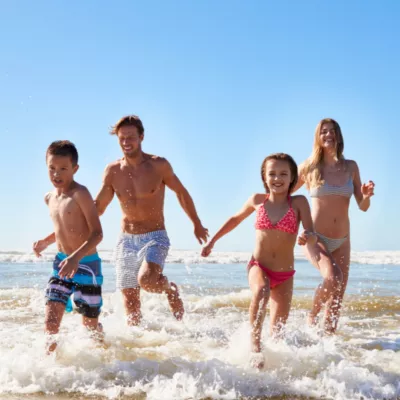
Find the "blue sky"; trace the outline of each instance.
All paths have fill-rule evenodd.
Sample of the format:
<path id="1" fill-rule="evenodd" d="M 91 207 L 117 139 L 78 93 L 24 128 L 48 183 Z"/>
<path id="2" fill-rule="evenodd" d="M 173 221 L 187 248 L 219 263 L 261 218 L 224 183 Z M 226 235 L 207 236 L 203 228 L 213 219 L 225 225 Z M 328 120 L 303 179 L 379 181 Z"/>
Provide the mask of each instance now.
<path id="1" fill-rule="evenodd" d="M 201 219 L 212 234 L 254 192 L 263 191 L 258 169 L 263 158 L 274 151 L 288 152 L 299 163 L 310 155 L 315 126 L 322 117 L 333 117 L 340 123 L 345 138 L 345 156 L 358 162 L 363 180 L 374 179 L 377 193 L 367 214 L 358 210 L 353 197 L 350 213 L 353 250 L 399 250 L 398 225 L 400 221 L 398 176 L 400 64 L 398 46 L 400 35 L 398 20 L 400 3 L 396 1 L 183 1 L 57 1 L 3 1 L 0 6 L 0 110 L 2 206 L 0 210 L 0 250 L 29 250 L 32 242 L 52 231 L 52 225 L 42 196 L 51 188 L 45 165 L 45 149 L 55 139 L 70 139 L 77 145 L 80 156 L 80 169 L 75 179 L 97 194 L 105 165 L 121 155 L 116 139 L 108 134 L 109 127 L 123 115 L 133 113 L 141 117 L 145 127 L 144 150 L 167 158 L 194 198 Z M 172 193 L 166 197 L 166 221 L 173 248 L 194 249 L 200 248 L 192 234 L 192 226 Z M 254 238 L 254 216 L 218 243 L 216 250 L 251 251 Z M 115 199 L 102 219 L 105 237 L 101 248 L 113 248 L 120 228 L 120 209 Z"/>

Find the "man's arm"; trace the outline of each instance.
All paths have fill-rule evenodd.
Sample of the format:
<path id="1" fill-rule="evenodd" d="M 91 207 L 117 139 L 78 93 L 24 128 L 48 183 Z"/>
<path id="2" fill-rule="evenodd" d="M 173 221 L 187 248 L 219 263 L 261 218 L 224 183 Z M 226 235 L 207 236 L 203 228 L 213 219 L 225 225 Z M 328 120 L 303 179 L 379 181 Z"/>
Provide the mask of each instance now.
<path id="1" fill-rule="evenodd" d="M 111 202 L 114 196 L 114 191 L 112 183 L 112 177 L 111 166 L 108 164 L 103 175 L 103 179 L 102 186 L 95 200 L 95 204 L 97 209 L 98 215 L 101 216 L 105 211 L 107 207 Z"/>
<path id="2" fill-rule="evenodd" d="M 72 278 L 77 271 L 79 260 L 83 258 L 87 254 L 89 250 L 95 248 L 100 243 L 103 238 L 103 233 L 98 213 L 92 197 L 89 192 L 84 186 L 79 190 L 77 190 L 73 197 L 78 204 L 83 214 L 89 229 L 89 237 L 82 245 L 64 260 L 60 264 L 59 276 L 63 278 Z"/>
<path id="3" fill-rule="evenodd" d="M 187 190 L 175 174 L 169 162 L 165 159 L 163 167 L 163 181 L 168 188 L 175 192 L 178 198 L 180 204 L 183 209 L 189 217 L 193 224 L 195 229 L 194 232 L 196 237 L 200 244 L 207 242 L 208 230 L 202 226 L 201 222 L 199 218 L 192 198 Z"/>

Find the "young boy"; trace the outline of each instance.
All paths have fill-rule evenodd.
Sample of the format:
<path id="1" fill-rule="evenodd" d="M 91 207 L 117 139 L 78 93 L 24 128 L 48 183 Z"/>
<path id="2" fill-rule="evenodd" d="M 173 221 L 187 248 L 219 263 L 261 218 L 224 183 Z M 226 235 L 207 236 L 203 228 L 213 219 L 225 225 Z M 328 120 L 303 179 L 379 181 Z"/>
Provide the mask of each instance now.
<path id="1" fill-rule="evenodd" d="M 55 188 L 54 192 L 46 193 L 45 201 L 49 208 L 55 231 L 47 237 L 34 243 L 33 250 L 38 257 L 50 245 L 56 242 L 59 251 L 55 258 L 53 265 L 53 272 L 46 289 L 46 306 L 45 329 L 47 335 L 57 335 L 69 297 L 74 293 L 74 300 L 79 312 L 83 315 L 83 325 L 97 336 L 101 337 L 101 326 L 98 321 L 102 303 L 101 287 L 103 280 L 101 265 L 101 260 L 97 253 L 96 246 L 102 241 L 102 228 L 94 202 L 87 188 L 74 181 L 74 175 L 78 169 L 78 153 L 73 143 L 65 140 L 52 142 L 46 153 L 46 161 L 50 179 Z M 55 338 L 51 336 L 47 348 L 48 352 L 54 351 L 57 345 Z"/>

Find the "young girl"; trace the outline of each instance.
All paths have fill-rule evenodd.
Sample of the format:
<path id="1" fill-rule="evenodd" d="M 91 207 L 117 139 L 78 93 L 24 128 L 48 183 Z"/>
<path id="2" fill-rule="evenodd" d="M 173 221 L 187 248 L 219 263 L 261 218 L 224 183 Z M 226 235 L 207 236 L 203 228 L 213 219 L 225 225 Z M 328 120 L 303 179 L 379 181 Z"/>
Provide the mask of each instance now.
<path id="1" fill-rule="evenodd" d="M 253 352 L 261 354 L 261 337 L 262 327 L 266 312 L 267 303 L 270 297 L 270 334 L 275 335 L 279 333 L 280 329 L 287 319 L 290 309 L 293 289 L 294 261 L 294 250 L 300 220 L 305 231 L 298 237 L 298 244 L 315 243 L 317 238 L 313 231 L 313 227 L 308 200 L 303 196 L 289 196 L 298 179 L 297 166 L 291 156 L 283 153 L 277 153 L 266 157 L 261 166 L 261 177 L 267 194 L 253 194 L 237 214 L 229 218 L 226 222 L 202 250 L 202 256 L 207 257 L 211 252 L 216 242 L 239 225 L 246 218 L 256 210 L 255 228 L 256 232 L 256 242 L 253 254 L 247 267 L 249 284 L 252 294 L 252 298 L 249 311 L 252 330 L 251 339 Z M 264 364 L 262 357 L 257 357 L 258 361 L 254 362 L 256 367 L 262 368 Z"/>

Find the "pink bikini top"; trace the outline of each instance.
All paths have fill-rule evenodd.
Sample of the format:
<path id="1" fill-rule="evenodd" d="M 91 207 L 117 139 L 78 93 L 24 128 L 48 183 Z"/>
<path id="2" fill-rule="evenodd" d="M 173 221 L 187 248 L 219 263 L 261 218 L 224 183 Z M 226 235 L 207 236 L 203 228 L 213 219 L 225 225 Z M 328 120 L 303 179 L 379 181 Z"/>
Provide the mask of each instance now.
<path id="1" fill-rule="evenodd" d="M 268 193 L 263 204 L 259 206 L 256 213 L 256 217 L 255 228 L 261 230 L 270 230 L 274 229 L 282 231 L 288 233 L 293 234 L 297 234 L 298 228 L 296 214 L 292 207 L 290 195 L 288 198 L 289 208 L 285 215 L 275 224 L 272 224 L 268 216 L 268 214 L 265 208 L 265 204 L 268 200 L 269 196 Z"/>

